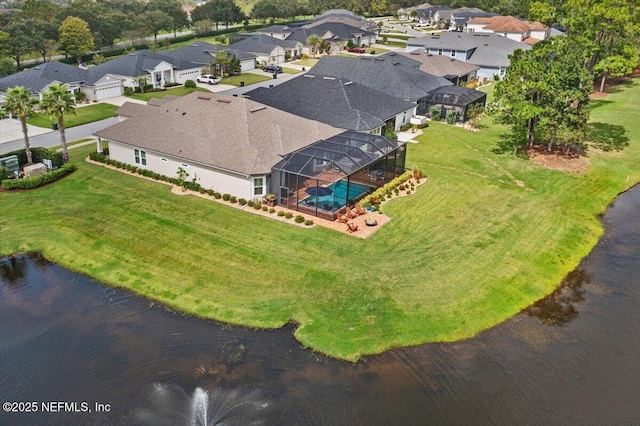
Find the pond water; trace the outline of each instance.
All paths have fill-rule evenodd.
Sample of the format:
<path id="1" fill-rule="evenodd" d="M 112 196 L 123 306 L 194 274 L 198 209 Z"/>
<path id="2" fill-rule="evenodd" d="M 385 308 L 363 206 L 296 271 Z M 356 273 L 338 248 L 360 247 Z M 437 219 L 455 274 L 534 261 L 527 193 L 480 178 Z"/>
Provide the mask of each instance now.
<path id="1" fill-rule="evenodd" d="M 254 331 L 181 316 L 121 290 L 112 289 L 35 256 L 18 255 L 0 260 L 0 402 L 34 402 L 29 413 L 0 413 L 0 424 L 113 424 L 130 425 L 275 424 L 279 425 L 424 424 L 638 424 L 640 415 L 640 185 L 619 197 L 603 218 L 607 232 L 594 250 L 553 294 L 508 321 L 466 341 L 450 344 L 430 344 L 395 350 L 351 364 L 326 358 L 301 348 L 292 335 L 293 327 L 269 331 Z"/>

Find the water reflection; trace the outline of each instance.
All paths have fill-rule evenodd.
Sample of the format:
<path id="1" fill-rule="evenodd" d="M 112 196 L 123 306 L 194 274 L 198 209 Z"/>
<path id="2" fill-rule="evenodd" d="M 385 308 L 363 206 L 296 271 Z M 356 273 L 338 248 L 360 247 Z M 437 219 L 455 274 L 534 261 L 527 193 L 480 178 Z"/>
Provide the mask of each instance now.
<path id="1" fill-rule="evenodd" d="M 26 283 L 24 279 L 26 275 L 26 265 L 22 259 L 15 255 L 3 258 L 0 258 L 0 273 L 2 280 L 8 287 L 12 287 L 20 285 L 25 285 Z"/>
<path id="2" fill-rule="evenodd" d="M 560 287 L 551 294 L 535 303 L 524 311 L 527 315 L 538 318 L 545 325 L 561 326 L 575 319 L 580 314 L 576 308 L 576 304 L 585 300 L 585 292 L 581 286 L 590 282 L 590 276 L 582 269 L 576 269 L 565 278 Z"/>

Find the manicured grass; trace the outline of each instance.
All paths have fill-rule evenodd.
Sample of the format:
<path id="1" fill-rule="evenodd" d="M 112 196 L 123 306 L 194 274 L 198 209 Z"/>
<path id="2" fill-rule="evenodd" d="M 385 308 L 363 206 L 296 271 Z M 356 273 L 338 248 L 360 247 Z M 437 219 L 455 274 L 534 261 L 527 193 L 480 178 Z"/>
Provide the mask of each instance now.
<path id="1" fill-rule="evenodd" d="M 106 284 L 122 287 L 198 316 L 254 327 L 278 327 L 292 320 L 300 325 L 294 334 L 303 344 L 330 355 L 351 360 L 393 347 L 466 338 L 505 320 L 552 291 L 593 247 L 603 232 L 598 216 L 618 193 L 640 181 L 640 109 L 634 107 L 640 94 L 640 80 L 593 104 L 592 135 L 600 144 L 609 141 L 621 150 L 590 150 L 588 171 L 579 175 L 543 169 L 527 159 L 500 152 L 498 142 L 504 129 L 483 118 L 480 133 L 434 122 L 425 129 L 419 144 L 408 146 L 408 166 L 417 165 L 428 174 L 428 181 L 413 196 L 393 200 L 383 208 L 393 219 L 366 241 L 320 227 L 304 229 L 277 222 L 191 196 L 175 196 L 168 187 L 82 161 L 94 147 L 72 148 L 71 157 L 79 169 L 72 175 L 46 188 L 16 193 L 0 193 L 0 254 L 35 250 L 63 266 L 87 274 Z"/>
<path id="2" fill-rule="evenodd" d="M 115 112 L 119 107 L 105 103 L 99 103 L 91 105 L 78 107 L 75 110 L 76 114 L 64 114 L 65 127 L 68 128 L 97 121 L 115 116 Z M 52 126 L 52 122 L 57 122 L 57 119 L 52 119 L 49 115 L 41 114 L 35 114 L 27 119 L 27 123 L 38 127 L 51 128 Z"/>
<path id="3" fill-rule="evenodd" d="M 161 91 L 150 92 L 142 93 L 134 93 L 128 97 L 144 101 L 148 101 L 153 98 L 159 98 L 161 99 L 168 95 L 179 96 L 184 96 L 194 91 L 209 92 L 209 90 L 202 88 L 198 87 L 194 89 L 188 89 L 183 86 L 179 86 L 181 87 L 177 87 Z"/>
<path id="4" fill-rule="evenodd" d="M 375 51 L 376 54 L 384 53 L 389 52 L 389 49 L 382 48 L 378 47 L 372 47 L 374 48 L 368 47 L 364 49 L 366 53 L 371 53 L 371 51 Z"/>
<path id="5" fill-rule="evenodd" d="M 264 73 L 264 75 L 257 74 L 251 73 L 245 73 L 243 74 L 229 77 L 229 78 L 222 79 L 221 84 L 227 84 L 236 86 L 240 86 L 240 82 L 244 81 L 246 86 L 255 83 L 272 79 L 272 74 L 268 73 Z"/>
<path id="6" fill-rule="evenodd" d="M 292 64 L 308 67 L 313 67 L 318 61 L 318 59 L 302 59 L 304 60 L 299 60 L 291 63 L 294 63 Z"/>
<path id="7" fill-rule="evenodd" d="M 287 66 L 282 66 L 283 73 L 286 74 L 296 74 L 301 72 L 302 71 L 297 69 L 286 67 Z"/>
<path id="8" fill-rule="evenodd" d="M 388 38 L 391 39 L 405 40 L 405 41 L 411 38 L 415 38 L 415 36 L 407 35 L 403 33 L 404 34 L 400 34 L 392 33 L 393 34 L 388 34 Z M 383 36 L 379 37 L 382 38 L 382 37 Z"/>
<path id="9" fill-rule="evenodd" d="M 380 40 L 377 41 L 378 44 L 380 44 L 392 47 L 406 47 L 406 42 L 396 41 L 389 41 L 385 42 L 380 39 Z"/>

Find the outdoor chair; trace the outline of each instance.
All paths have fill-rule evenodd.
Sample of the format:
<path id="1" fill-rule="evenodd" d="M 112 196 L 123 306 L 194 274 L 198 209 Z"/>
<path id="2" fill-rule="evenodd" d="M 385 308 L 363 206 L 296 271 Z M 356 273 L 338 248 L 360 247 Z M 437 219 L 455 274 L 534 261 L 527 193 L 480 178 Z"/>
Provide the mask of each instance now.
<path id="1" fill-rule="evenodd" d="M 355 218 L 360 215 L 356 212 L 350 209 L 351 208 L 347 206 L 346 209 L 346 215 L 351 218 Z"/>
<path id="2" fill-rule="evenodd" d="M 347 231 L 351 233 L 352 233 L 358 230 L 358 225 L 352 222 L 348 222 L 346 223 L 347 227 Z"/>
<path id="3" fill-rule="evenodd" d="M 360 203 L 358 203 L 360 202 L 356 203 L 354 209 L 357 214 L 362 215 L 366 214 L 366 210 L 362 207 Z"/>
<path id="4" fill-rule="evenodd" d="M 338 219 L 338 222 L 341 223 L 346 223 L 348 222 L 350 218 L 345 214 L 341 215 L 340 216 Z"/>

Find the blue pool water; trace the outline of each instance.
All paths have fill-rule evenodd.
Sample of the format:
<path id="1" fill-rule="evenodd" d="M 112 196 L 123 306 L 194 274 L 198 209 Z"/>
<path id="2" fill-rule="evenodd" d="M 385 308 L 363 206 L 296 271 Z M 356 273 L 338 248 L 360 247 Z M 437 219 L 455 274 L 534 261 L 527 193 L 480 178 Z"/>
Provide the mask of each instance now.
<path id="1" fill-rule="evenodd" d="M 348 190 L 348 199 L 352 200 L 357 198 L 368 191 L 371 188 L 368 186 L 351 182 L 341 181 L 330 184 L 327 188 L 331 189 L 332 193 L 328 195 L 313 197 L 306 198 L 303 202 L 308 205 L 313 205 L 317 204 L 319 208 L 330 211 L 341 208 L 347 204 L 347 188 Z"/>

